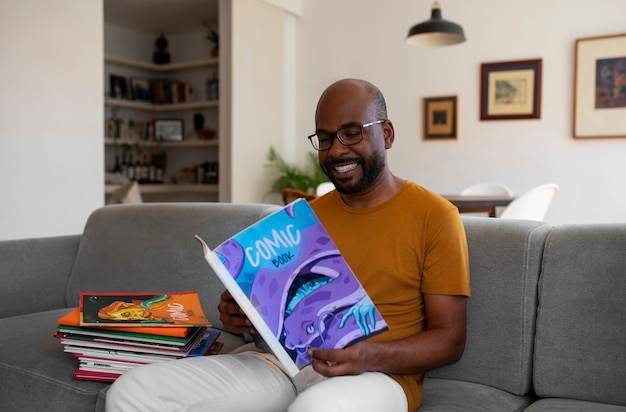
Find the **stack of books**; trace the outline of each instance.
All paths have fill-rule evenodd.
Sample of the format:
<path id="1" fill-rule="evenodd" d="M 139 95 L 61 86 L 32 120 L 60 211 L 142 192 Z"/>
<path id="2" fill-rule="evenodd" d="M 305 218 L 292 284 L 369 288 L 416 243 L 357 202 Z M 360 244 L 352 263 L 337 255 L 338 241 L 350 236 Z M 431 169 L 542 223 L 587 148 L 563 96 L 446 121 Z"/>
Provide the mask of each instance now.
<path id="1" fill-rule="evenodd" d="M 218 339 L 220 332 L 210 328 L 210 323 L 201 319 L 205 316 L 200 311 L 200 317 L 184 316 L 192 312 L 197 313 L 198 309 L 189 309 L 187 301 L 183 312 L 171 310 L 180 307 L 176 300 L 178 294 L 81 294 L 81 306 L 73 310 L 59 319 L 55 335 L 64 347 L 64 351 L 73 354 L 80 362 L 73 374 L 74 379 L 113 382 L 124 373 L 140 365 L 177 359 L 193 356 L 205 356 L 219 353 L 223 345 Z M 109 319 L 91 318 L 90 304 L 98 307 L 101 315 L 109 309 Z M 159 313 L 159 304 L 167 311 L 168 315 L 163 317 Z M 116 315 L 114 309 L 128 320 L 113 319 Z M 133 310 L 142 315 L 129 317 Z M 175 321 L 171 316 L 174 312 L 180 314 Z M 83 303 L 91 298 L 89 305 Z M 155 303 L 155 299 L 161 299 L 160 303 Z"/>

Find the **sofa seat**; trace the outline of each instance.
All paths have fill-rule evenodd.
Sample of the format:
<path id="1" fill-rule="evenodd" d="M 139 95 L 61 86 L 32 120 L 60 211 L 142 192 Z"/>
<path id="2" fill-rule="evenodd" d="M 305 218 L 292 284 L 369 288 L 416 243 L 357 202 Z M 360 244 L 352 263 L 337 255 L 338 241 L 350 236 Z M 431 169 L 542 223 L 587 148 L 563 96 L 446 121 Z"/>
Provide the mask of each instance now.
<path id="1" fill-rule="evenodd" d="M 2 409 L 8 411 L 24 410 L 24 405 L 38 405 L 38 410 L 61 410 L 68 405 L 72 405 L 72 409 L 76 411 L 92 410 L 97 402 L 104 404 L 104 399 L 99 399 L 101 391 L 110 385 L 100 382 L 74 381 L 71 374 L 78 367 L 78 360 L 71 354 L 63 354 L 63 348 L 58 339 L 54 338 L 57 320 L 68 312 L 68 308 L 64 308 L 0 319 L 0 328 L 3 332 L 0 336 L 0 383 L 0 397 L 3 401 Z"/>
<path id="2" fill-rule="evenodd" d="M 521 396 L 489 386 L 465 381 L 433 378 L 426 378 L 424 385 L 424 394 L 423 403 L 418 412 L 456 412 L 472 410 L 474 412 L 517 412 L 522 411 L 536 399 L 528 394 Z"/>

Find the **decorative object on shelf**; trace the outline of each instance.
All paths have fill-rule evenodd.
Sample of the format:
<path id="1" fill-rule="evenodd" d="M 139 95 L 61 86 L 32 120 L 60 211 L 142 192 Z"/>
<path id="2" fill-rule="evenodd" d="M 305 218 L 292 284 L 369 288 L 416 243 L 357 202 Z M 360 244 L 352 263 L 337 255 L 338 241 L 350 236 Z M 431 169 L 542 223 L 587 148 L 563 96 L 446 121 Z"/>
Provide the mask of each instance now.
<path id="1" fill-rule="evenodd" d="M 212 44 L 211 55 L 213 57 L 219 57 L 219 34 L 207 21 L 203 21 L 203 26 L 205 27 L 207 40 Z"/>
<path id="2" fill-rule="evenodd" d="M 151 84 L 150 80 L 142 78 L 136 78 L 130 77 L 131 99 L 137 101 L 152 102 L 152 91 Z"/>
<path id="3" fill-rule="evenodd" d="M 153 63 L 158 64 L 167 64 L 171 61 L 169 52 L 167 50 L 168 46 L 168 42 L 163 33 L 157 38 L 155 44 L 157 49 L 153 55 Z"/>
<path id="4" fill-rule="evenodd" d="M 204 128 L 204 116 L 200 113 L 195 113 L 193 116 L 193 123 L 194 129 L 196 133 L 201 132 Z"/>
<path id="5" fill-rule="evenodd" d="M 446 20 L 442 18 L 441 7 L 439 1 L 434 1 L 431 11 L 431 19 L 415 25 L 409 30 L 406 43 L 412 46 L 440 46 L 453 45 L 466 41 L 463 29 L 460 25 Z"/>
<path id="6" fill-rule="evenodd" d="M 198 140 L 209 140 L 215 137 L 215 130 L 209 129 L 204 129 L 204 116 L 200 113 L 195 113 L 193 116 L 193 122 L 195 135 Z"/>
<path id="7" fill-rule="evenodd" d="M 136 121 L 133 119 L 128 119 L 128 138 L 135 141 L 144 140 L 146 139 L 145 123 L 140 121 Z"/>
<path id="8" fill-rule="evenodd" d="M 201 184 L 218 184 L 219 168 L 219 162 L 204 162 L 196 167 L 197 178 L 196 183 Z"/>
<path id="9" fill-rule="evenodd" d="M 111 98 L 120 99 L 128 99 L 128 88 L 127 81 L 126 77 L 115 74 L 110 74 L 109 78 L 110 82 L 110 90 L 109 94 Z"/>
<path id="10" fill-rule="evenodd" d="M 217 72 L 213 71 L 212 77 L 208 78 L 206 84 L 206 94 L 207 100 L 219 100 L 219 80 L 217 76 Z"/>
<path id="11" fill-rule="evenodd" d="M 535 119 L 541 118 L 542 63 L 541 59 L 488 63 L 481 64 L 481 81 L 480 120 Z"/>
<path id="12" fill-rule="evenodd" d="M 157 141 L 182 141 L 184 136 L 183 129 L 183 121 L 178 119 L 158 119 L 154 121 L 155 137 Z"/>
<path id="13" fill-rule="evenodd" d="M 275 169 L 278 174 L 278 176 L 271 186 L 271 193 L 281 193 L 287 188 L 299 190 L 308 193 L 313 193 L 319 184 L 323 182 L 328 181 L 328 177 L 324 174 L 319 164 L 318 158 L 316 153 L 309 152 L 307 157 L 308 161 L 303 167 L 293 164 L 287 163 L 279 153 L 270 145 L 266 158 L 269 163 L 265 166 Z"/>
<path id="14" fill-rule="evenodd" d="M 622 34 L 576 39 L 574 98 L 574 138 L 626 137 L 626 34 Z"/>
<path id="15" fill-rule="evenodd" d="M 422 119 L 423 123 L 423 140 L 457 139 L 458 135 L 458 97 L 455 95 L 453 96 L 423 97 Z"/>
<path id="16" fill-rule="evenodd" d="M 117 113 L 120 107 L 116 106 L 112 106 L 110 110 L 111 112 L 110 118 L 106 120 L 106 125 L 105 123 L 106 128 L 105 133 L 106 136 L 112 138 L 116 138 L 116 139 L 121 137 L 121 124 L 122 120 L 117 117 Z"/>

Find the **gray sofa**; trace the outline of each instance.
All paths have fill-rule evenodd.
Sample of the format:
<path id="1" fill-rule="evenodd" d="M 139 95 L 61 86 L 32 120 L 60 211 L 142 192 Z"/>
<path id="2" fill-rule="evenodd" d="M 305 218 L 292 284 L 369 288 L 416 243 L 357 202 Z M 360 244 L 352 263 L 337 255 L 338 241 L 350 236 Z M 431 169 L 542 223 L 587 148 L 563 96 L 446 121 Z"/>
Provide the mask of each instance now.
<path id="1" fill-rule="evenodd" d="M 473 295 L 468 304 L 468 338 L 464 357 L 457 363 L 428 372 L 421 411 L 626 411 L 626 224 L 552 226 L 537 222 L 468 217 L 464 219 L 469 245 Z M 148 204 L 107 206 L 92 213 L 82 235 L 0 242 L 0 408 L 7 411 L 103 411 L 108 384 L 71 380 L 77 362 L 53 336 L 57 319 L 77 305 L 79 291 L 141 291 L 198 290 L 207 314 L 216 327 L 221 327 L 215 308 L 223 288 L 204 261 L 193 235 L 198 234 L 213 247 L 244 227 L 278 208 L 270 205 L 203 203 L 185 204 Z M 240 337 L 222 333 L 226 352 L 244 343 Z"/>

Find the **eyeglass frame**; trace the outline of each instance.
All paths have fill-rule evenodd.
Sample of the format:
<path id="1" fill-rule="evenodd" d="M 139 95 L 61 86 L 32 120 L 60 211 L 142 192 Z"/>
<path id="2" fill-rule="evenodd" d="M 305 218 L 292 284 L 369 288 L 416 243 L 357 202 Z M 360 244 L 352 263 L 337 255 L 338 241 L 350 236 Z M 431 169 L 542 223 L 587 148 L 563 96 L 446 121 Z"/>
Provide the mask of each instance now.
<path id="1" fill-rule="evenodd" d="M 365 128 L 376 124 L 380 124 L 385 122 L 389 119 L 383 119 L 375 121 L 358 125 L 352 125 L 343 127 L 339 129 L 334 132 L 323 132 L 329 134 L 332 140 L 328 148 L 324 149 L 320 149 L 319 140 L 319 136 L 317 140 L 318 142 L 317 148 L 312 139 L 319 134 L 317 132 L 312 134 L 307 137 L 313 147 L 317 151 L 328 151 L 332 146 L 336 138 L 342 145 L 346 146 L 351 146 L 359 143 L 364 139 L 363 130 Z M 338 134 L 340 131 L 353 127 L 360 127 L 360 140 L 346 144 Z"/>

